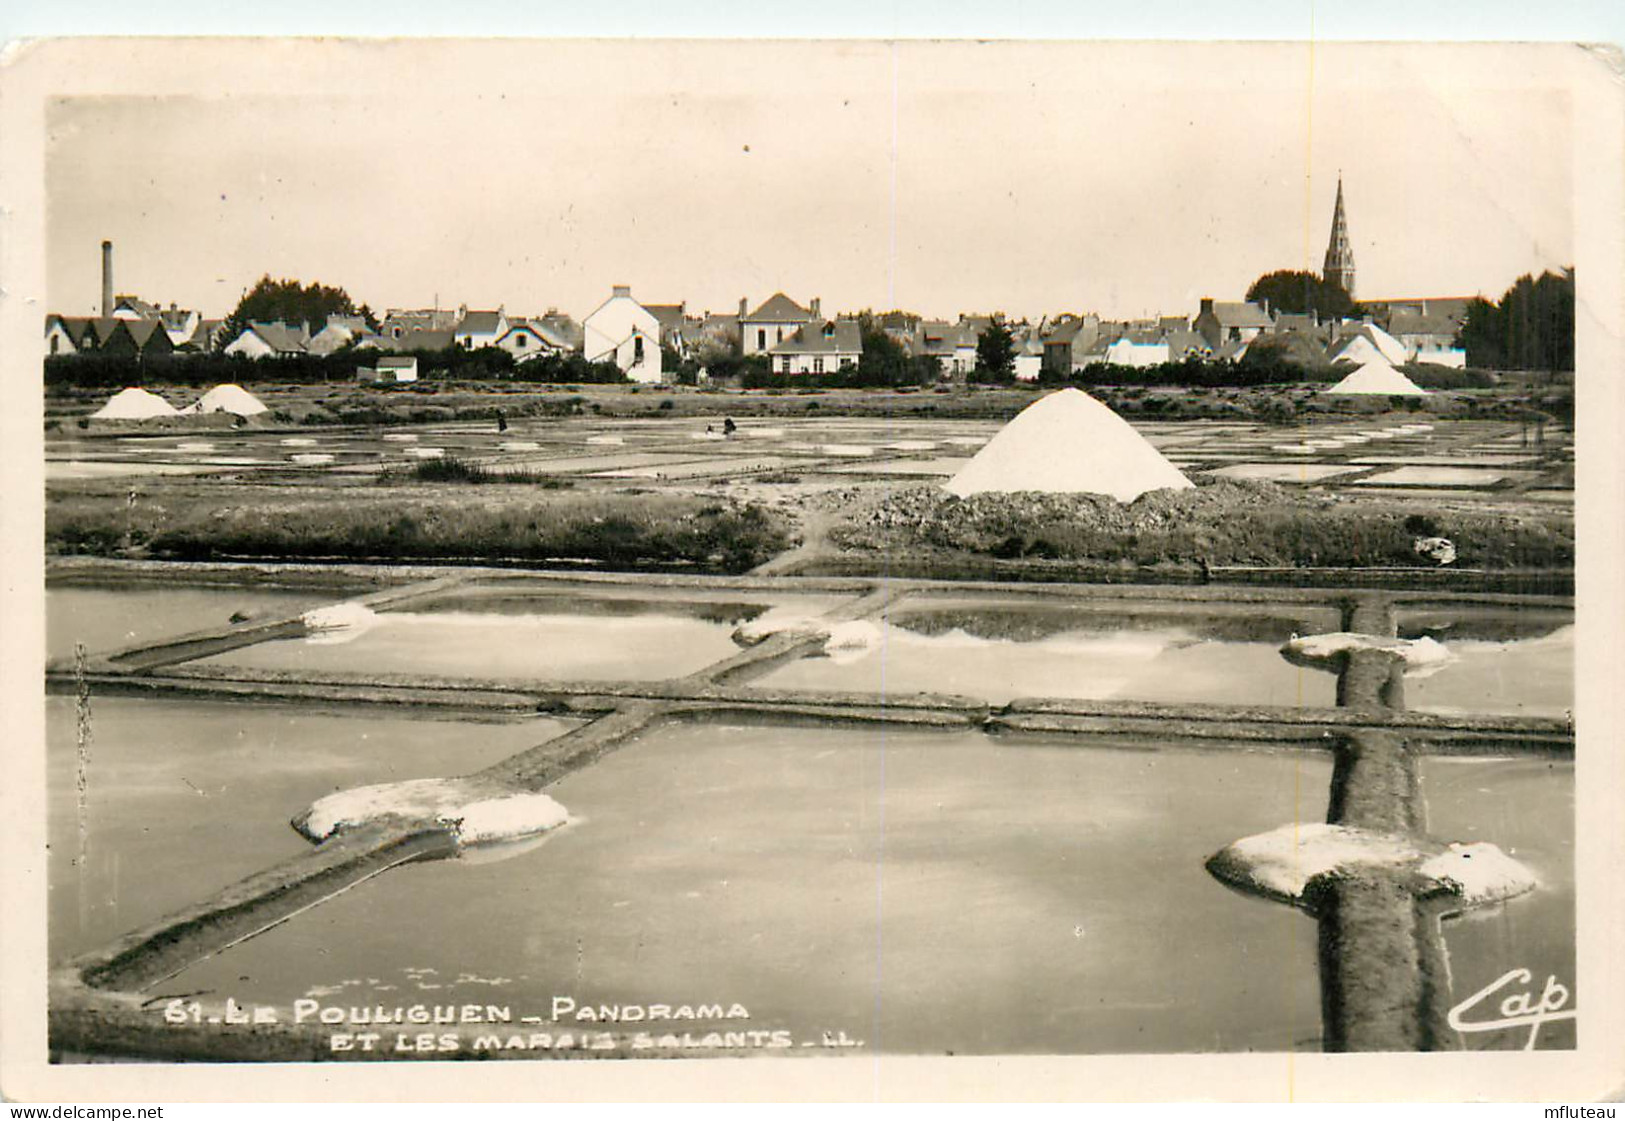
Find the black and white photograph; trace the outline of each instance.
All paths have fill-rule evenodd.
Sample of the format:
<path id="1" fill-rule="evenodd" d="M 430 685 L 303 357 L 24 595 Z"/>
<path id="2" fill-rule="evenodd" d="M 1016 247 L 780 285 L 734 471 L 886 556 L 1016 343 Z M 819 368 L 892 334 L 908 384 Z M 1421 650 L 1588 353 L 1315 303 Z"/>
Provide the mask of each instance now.
<path id="1" fill-rule="evenodd" d="M 371 1079 L 502 1077 L 681 1071 L 712 1089 L 784 1069 L 788 1094 L 877 1096 L 891 1064 L 939 1060 L 948 1097 L 956 1074 L 1014 1062 L 1057 1073 L 1016 1096 L 1389 1099 L 1376 1056 L 1434 1097 L 1591 1100 L 1619 1082 L 1619 845 L 1618 676 L 1620 168 L 1618 56 L 1569 45 L 805 40 L 83 40 L 12 60 L 10 90 L 34 99 L 37 137 L 7 153 L 6 208 L 37 208 L 32 244 L 9 248 L 7 384 L 39 518 L 7 528 L 39 615 L 8 649 L 9 758 L 30 809 L 9 908 L 38 933 L 30 1051 L 52 1086 L 152 1071 L 300 1072 Z"/>

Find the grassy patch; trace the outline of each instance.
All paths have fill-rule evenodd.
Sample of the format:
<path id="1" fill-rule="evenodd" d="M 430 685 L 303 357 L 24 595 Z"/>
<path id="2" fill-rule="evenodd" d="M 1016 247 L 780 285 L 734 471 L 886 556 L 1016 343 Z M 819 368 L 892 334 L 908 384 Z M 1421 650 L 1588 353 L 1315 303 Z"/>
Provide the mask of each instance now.
<path id="1" fill-rule="evenodd" d="M 1095 495 L 983 494 L 961 500 L 935 487 L 894 491 L 868 506 L 835 499 L 846 520 L 831 531 L 831 540 L 845 548 L 870 552 L 969 554 L 1008 559 L 1025 557 L 1128 565 L 1222 565 L 1312 567 L 1435 567 L 1414 552 L 1416 506 L 1297 492 L 1269 483 L 1223 480 L 1184 491 L 1153 492 L 1128 505 Z M 1564 511 L 1532 513 L 1428 507 L 1430 522 L 1455 543 L 1460 568 L 1512 569 L 1573 567 L 1574 558 L 1573 518 Z"/>
<path id="2" fill-rule="evenodd" d="M 52 552 L 116 556 L 130 552 L 165 560 L 217 560 L 243 557 L 318 560 L 588 561 L 619 569 L 679 565 L 710 571 L 739 572 L 761 563 L 790 546 L 789 529 L 782 517 L 760 506 L 697 496 L 646 494 L 579 494 L 500 488 L 479 499 L 452 498 L 442 489 L 423 487 L 285 495 L 221 488 L 195 490 L 142 501 L 127 511 L 123 496 L 115 493 L 53 494 L 47 510 L 47 546 Z"/>
<path id="3" fill-rule="evenodd" d="M 569 489 L 575 486 L 574 480 L 523 470 L 493 471 L 475 462 L 452 456 L 446 456 L 422 461 L 405 470 L 392 469 L 381 472 L 376 480 L 381 485 L 399 485 L 405 483 L 452 483 L 477 485 L 492 484 L 523 484 L 549 489 Z"/>

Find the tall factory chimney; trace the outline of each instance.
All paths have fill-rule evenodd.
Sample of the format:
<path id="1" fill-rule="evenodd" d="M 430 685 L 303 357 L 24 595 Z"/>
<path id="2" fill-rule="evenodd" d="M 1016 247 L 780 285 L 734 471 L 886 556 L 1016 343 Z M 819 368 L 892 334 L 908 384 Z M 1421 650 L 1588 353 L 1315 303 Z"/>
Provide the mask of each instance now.
<path id="1" fill-rule="evenodd" d="M 101 316 L 106 317 L 112 317 L 113 310 L 112 242 L 105 239 L 101 244 L 102 254 L 102 287 L 101 291 L 102 303 Z"/>

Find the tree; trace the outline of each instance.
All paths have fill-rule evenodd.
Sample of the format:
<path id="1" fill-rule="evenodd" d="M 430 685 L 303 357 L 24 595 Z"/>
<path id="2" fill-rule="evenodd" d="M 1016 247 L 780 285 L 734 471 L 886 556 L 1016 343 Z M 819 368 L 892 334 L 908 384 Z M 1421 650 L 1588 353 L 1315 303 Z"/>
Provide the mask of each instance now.
<path id="1" fill-rule="evenodd" d="M 267 273 L 244 296 L 226 320 L 227 338 L 233 338 L 253 322 L 269 322 L 280 321 L 292 326 L 305 323 L 313 334 L 323 330 L 330 315 L 354 315 L 356 310 L 351 298 L 343 289 L 315 283 L 303 286 L 299 281 L 288 279 L 274 280 Z"/>
<path id="2" fill-rule="evenodd" d="M 1340 285 L 1305 271 L 1280 270 L 1266 274 L 1255 281 L 1246 294 L 1247 301 L 1257 303 L 1267 301 L 1271 310 L 1292 314 L 1316 313 L 1323 320 L 1350 317 L 1356 310 L 1356 304 Z"/>
<path id="3" fill-rule="evenodd" d="M 1481 298 L 1472 301 L 1456 341 L 1467 350 L 1468 365 L 1483 368 L 1538 370 L 1550 372 L 1574 370 L 1574 269 L 1566 268 L 1561 275 L 1547 271 L 1537 278 L 1527 274 L 1519 278 L 1495 305 Z"/>
<path id="4" fill-rule="evenodd" d="M 985 378 L 1001 382 L 1013 380 L 1015 360 L 1013 333 L 1001 315 L 996 314 L 977 342 L 977 372 Z"/>

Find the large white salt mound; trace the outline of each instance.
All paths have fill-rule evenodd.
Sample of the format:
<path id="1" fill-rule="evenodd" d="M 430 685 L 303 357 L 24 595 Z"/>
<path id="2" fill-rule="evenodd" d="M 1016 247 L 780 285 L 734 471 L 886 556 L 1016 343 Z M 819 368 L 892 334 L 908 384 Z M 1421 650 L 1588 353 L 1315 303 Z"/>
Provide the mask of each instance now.
<path id="1" fill-rule="evenodd" d="M 1415 384 L 1404 374 L 1379 357 L 1367 362 L 1333 386 L 1323 392 L 1333 394 L 1351 394 L 1425 396 L 1429 393 Z"/>
<path id="2" fill-rule="evenodd" d="M 217 385 L 209 390 L 196 402 L 187 408 L 186 412 L 203 414 L 215 412 L 225 412 L 244 417 L 253 416 L 267 411 L 267 406 L 252 394 L 238 385 L 228 383 Z"/>
<path id="3" fill-rule="evenodd" d="M 1077 388 L 1067 388 L 1050 394 L 1030 405 L 1001 429 L 944 487 L 959 497 L 988 492 L 1096 493 L 1128 502 L 1153 489 L 1187 489 L 1194 485 L 1126 421 L 1102 403 Z"/>
<path id="4" fill-rule="evenodd" d="M 161 397 L 137 387 L 128 387 L 116 394 L 98 411 L 92 415 L 92 419 L 145 419 L 164 416 L 178 416 L 179 412 Z"/>

